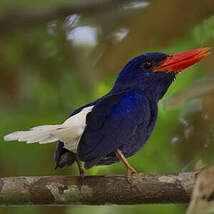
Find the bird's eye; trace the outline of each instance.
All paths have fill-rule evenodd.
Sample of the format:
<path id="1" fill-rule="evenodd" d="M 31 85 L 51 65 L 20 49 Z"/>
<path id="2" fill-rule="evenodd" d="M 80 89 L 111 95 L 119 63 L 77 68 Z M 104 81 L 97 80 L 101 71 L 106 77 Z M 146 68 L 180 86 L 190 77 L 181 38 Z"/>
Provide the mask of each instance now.
<path id="1" fill-rule="evenodd" d="M 144 69 L 149 69 L 153 66 L 152 61 L 146 61 L 142 63 L 141 67 Z"/>

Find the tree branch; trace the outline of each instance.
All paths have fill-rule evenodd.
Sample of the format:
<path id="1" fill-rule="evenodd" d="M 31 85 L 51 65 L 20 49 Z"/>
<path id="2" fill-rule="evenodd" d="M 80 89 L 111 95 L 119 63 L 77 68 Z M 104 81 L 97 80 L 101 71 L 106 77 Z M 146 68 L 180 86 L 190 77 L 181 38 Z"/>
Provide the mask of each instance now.
<path id="1" fill-rule="evenodd" d="M 55 19 L 64 18 L 67 16 L 74 14 L 78 14 L 91 15 L 102 13 L 105 11 L 107 12 L 108 11 L 116 8 L 123 3 L 131 0 L 116 0 L 118 1 L 112 0 L 91 0 L 86 2 L 82 3 L 59 5 L 56 7 L 54 7 L 46 9 L 35 9 L 30 8 L 20 9 L 11 9 L 7 12 L 5 14 L 1 19 L 0 17 L 0 32 L 3 33 L 8 33 L 11 31 L 20 27 L 32 27 L 36 25 L 44 23 Z"/>
<path id="2" fill-rule="evenodd" d="M 127 177 L 122 175 L 108 176 L 86 176 L 83 180 L 79 177 L 57 176 L 31 177 L 16 177 L 0 178 L 0 206 L 23 205 L 70 205 L 77 204 L 94 205 L 117 204 L 140 204 L 163 203 L 185 203 L 189 202 L 195 180 L 196 180 L 197 172 L 192 173 L 166 174 L 159 175 L 145 174 L 140 173 L 133 176 L 131 182 L 128 182 Z"/>

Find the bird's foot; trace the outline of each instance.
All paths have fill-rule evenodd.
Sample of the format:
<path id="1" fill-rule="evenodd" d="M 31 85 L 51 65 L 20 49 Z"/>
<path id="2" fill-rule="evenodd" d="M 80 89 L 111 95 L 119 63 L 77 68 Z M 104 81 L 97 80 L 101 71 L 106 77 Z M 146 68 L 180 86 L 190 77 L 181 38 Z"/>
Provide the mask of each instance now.
<path id="1" fill-rule="evenodd" d="M 87 173 L 83 170 L 80 171 L 80 176 L 81 180 L 84 180 L 85 176 L 87 176 Z"/>
<path id="2" fill-rule="evenodd" d="M 130 167 L 127 168 L 127 176 L 129 183 L 132 183 L 132 176 L 138 172 L 134 169 L 134 168 L 130 166 Z"/>
<path id="3" fill-rule="evenodd" d="M 85 172 L 83 167 L 82 166 L 81 162 L 78 155 L 76 155 L 76 162 L 79 170 L 79 174 L 82 181 L 84 180 L 85 176 L 87 176 L 86 172 Z"/>

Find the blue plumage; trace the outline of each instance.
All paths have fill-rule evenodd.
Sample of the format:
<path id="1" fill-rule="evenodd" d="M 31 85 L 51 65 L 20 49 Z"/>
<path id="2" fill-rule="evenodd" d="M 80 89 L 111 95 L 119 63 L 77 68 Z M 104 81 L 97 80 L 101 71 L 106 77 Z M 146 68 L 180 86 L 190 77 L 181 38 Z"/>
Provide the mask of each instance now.
<path id="1" fill-rule="evenodd" d="M 151 134 L 156 122 L 157 116 L 157 105 L 158 101 L 165 93 L 175 77 L 174 73 L 168 74 L 164 72 L 153 72 L 153 69 L 169 56 L 162 53 L 150 53 L 136 57 L 127 64 L 119 75 L 111 91 L 103 97 L 91 103 L 76 110 L 72 115 L 78 113 L 84 108 L 88 106 L 94 106 L 92 111 L 87 115 L 86 122 L 86 127 L 82 135 L 78 148 L 78 153 L 80 160 L 85 162 L 85 167 L 89 168 L 95 165 L 104 165 L 111 164 L 119 160 L 115 153 L 115 149 L 120 149 L 125 156 L 125 157 L 129 157 L 137 152 L 146 142 Z M 61 160 L 61 166 L 69 165 L 68 164 L 65 158 L 63 163 Z M 58 144 L 57 153 L 60 147 L 61 148 Z M 59 162 L 60 158 L 55 161 Z"/>
<path id="2" fill-rule="evenodd" d="M 138 137 L 136 135 L 139 127 L 143 127 L 142 131 L 144 132 L 143 139 L 139 139 L 143 145 L 149 125 L 152 119 L 148 100 L 141 94 L 135 90 L 124 93 L 119 96 L 109 96 L 108 99 L 106 97 L 105 103 L 101 102 L 96 105 L 96 109 L 89 113 L 87 120 L 87 125 L 79 145 L 79 155 L 81 160 L 86 162 L 86 168 L 90 168 L 92 166 L 96 164 L 108 164 L 112 163 L 112 156 L 115 156 L 114 160 L 118 160 L 117 159 L 113 152 L 117 149 L 119 149 L 128 157 L 138 151 L 139 143 L 134 139 Z M 99 119 L 99 125 L 94 128 L 94 123 L 96 124 L 96 119 Z M 102 109 L 102 105 L 106 110 L 100 114 L 100 106 Z M 105 162 L 102 161 L 103 157 L 105 157 Z M 108 105 L 109 102 L 112 105 Z M 105 104 L 107 101 L 107 105 Z"/>
<path id="3" fill-rule="evenodd" d="M 60 168 L 72 165 L 76 161 L 79 169 L 80 175 L 84 175 L 84 171 L 81 165 L 81 161 L 85 162 L 85 168 L 89 168 L 95 165 L 107 165 L 121 160 L 127 168 L 127 174 L 130 179 L 131 173 L 136 173 L 136 170 L 130 165 L 126 159 L 137 152 L 147 141 L 154 129 L 158 113 L 158 102 L 164 95 L 178 73 L 190 66 L 198 62 L 210 54 L 210 48 L 201 48 L 194 50 L 172 55 L 167 55 L 163 53 L 149 53 L 141 55 L 131 60 L 123 69 L 120 73 L 112 89 L 109 93 L 95 101 L 79 108 L 72 113 L 70 117 L 61 124 L 49 125 L 42 125 L 34 127 L 28 131 L 17 131 L 4 136 L 4 141 L 14 141 L 12 140 L 24 141 L 28 143 L 49 143 L 58 141 L 54 157 L 55 161 L 55 168 L 60 167 Z"/>

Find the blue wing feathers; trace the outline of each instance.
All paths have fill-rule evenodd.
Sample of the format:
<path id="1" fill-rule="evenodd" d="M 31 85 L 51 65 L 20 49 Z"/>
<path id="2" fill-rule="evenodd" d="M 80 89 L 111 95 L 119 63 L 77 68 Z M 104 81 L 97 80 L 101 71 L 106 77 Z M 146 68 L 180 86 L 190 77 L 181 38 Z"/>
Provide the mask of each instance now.
<path id="1" fill-rule="evenodd" d="M 87 116 L 86 125 L 87 123 L 88 128 L 90 128 L 92 130 L 96 130 L 100 128 L 102 128 L 101 127 L 105 121 L 106 117 L 111 113 L 112 109 L 112 107 L 118 103 L 123 95 L 124 94 L 117 94 L 113 95 L 108 95 L 97 101 L 92 111 Z"/>
<path id="2" fill-rule="evenodd" d="M 150 123 L 151 116 L 149 103 L 146 97 L 136 91 L 131 91 L 119 95 L 121 96 L 108 96 L 96 104 L 92 111 L 87 117 L 87 126 L 81 139 L 79 146 L 79 155 L 81 160 L 84 161 L 92 160 L 100 157 L 104 157 L 108 154 L 114 152 L 116 149 L 126 147 L 125 145 L 132 144 L 134 145 L 137 142 L 132 142 L 137 129 L 140 126 L 144 128 Z M 145 142 L 141 142 L 142 146 Z"/>
<path id="3" fill-rule="evenodd" d="M 156 122 L 158 110 L 157 105 L 158 100 L 164 95 L 172 82 L 175 78 L 175 72 L 168 73 L 162 72 L 152 72 L 152 68 L 144 68 L 144 64 L 147 60 L 151 61 L 154 65 L 153 67 L 158 65 L 169 56 L 162 53 L 149 53 L 136 57 L 127 64 L 119 75 L 112 89 L 108 94 L 93 102 L 81 107 L 73 112 L 71 115 L 72 116 L 78 113 L 84 108 L 89 106 L 93 106 L 92 111 L 86 116 L 86 126 L 80 140 L 78 147 L 78 154 L 72 153 L 65 149 L 63 142 L 59 142 L 57 146 L 55 156 L 56 166 L 63 167 L 72 164 L 78 155 L 83 162 L 84 160 L 86 168 L 89 168 L 95 165 L 104 165 L 113 163 L 119 160 L 115 154 L 114 150 L 119 149 L 124 153 L 125 157 L 129 157 L 138 151 L 146 142 L 151 134 Z"/>

